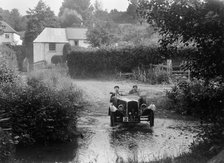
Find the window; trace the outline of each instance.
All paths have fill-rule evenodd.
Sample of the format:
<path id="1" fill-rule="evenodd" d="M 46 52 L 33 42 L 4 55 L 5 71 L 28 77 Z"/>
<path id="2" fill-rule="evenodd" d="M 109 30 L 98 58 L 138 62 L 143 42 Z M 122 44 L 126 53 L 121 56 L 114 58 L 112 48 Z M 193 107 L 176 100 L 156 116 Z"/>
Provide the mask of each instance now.
<path id="1" fill-rule="evenodd" d="M 9 34 L 5 34 L 5 38 L 9 39 Z"/>
<path id="2" fill-rule="evenodd" d="M 79 46 L 79 41 L 78 40 L 74 40 L 74 44 L 75 46 Z"/>
<path id="3" fill-rule="evenodd" d="M 49 51 L 56 51 L 56 43 L 49 43 Z"/>

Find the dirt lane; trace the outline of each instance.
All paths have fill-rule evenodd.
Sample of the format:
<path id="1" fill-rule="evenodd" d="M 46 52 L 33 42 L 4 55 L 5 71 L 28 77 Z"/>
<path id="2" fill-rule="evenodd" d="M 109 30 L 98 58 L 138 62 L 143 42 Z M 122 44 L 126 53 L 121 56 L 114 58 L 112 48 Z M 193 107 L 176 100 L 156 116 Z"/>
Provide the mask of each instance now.
<path id="1" fill-rule="evenodd" d="M 194 140 L 196 134 L 193 129 L 193 126 L 197 126 L 196 122 L 159 118 L 155 116 L 155 126 L 151 129 L 148 123 L 137 124 L 133 125 L 121 125 L 113 127 L 110 127 L 110 120 L 108 115 L 107 117 L 109 101 L 109 92 L 113 90 L 114 85 L 119 85 L 121 90 L 124 92 L 128 92 L 132 88 L 133 82 L 117 81 L 107 81 L 85 80 L 75 80 L 74 82 L 79 88 L 83 89 L 85 98 L 87 99 L 90 104 L 87 109 L 88 111 L 83 113 L 81 117 L 78 121 L 78 128 L 83 134 L 84 138 L 79 140 L 79 146 L 73 162 L 84 163 L 105 163 L 138 162 L 148 162 L 153 160 L 170 156 L 177 156 L 185 152 L 189 152 L 189 147 Z M 170 89 L 170 86 L 158 86 L 142 84 L 138 84 L 142 94 L 147 94 L 149 98 L 157 97 L 165 94 L 165 89 Z"/>

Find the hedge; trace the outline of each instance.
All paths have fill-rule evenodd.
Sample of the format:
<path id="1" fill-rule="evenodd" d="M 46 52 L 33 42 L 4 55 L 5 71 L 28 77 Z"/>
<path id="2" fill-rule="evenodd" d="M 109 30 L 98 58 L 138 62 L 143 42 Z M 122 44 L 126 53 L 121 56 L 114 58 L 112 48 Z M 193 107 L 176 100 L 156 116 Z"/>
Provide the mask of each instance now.
<path id="1" fill-rule="evenodd" d="M 91 50 L 80 50 L 72 51 L 68 56 L 67 60 L 67 64 L 69 69 L 69 73 L 72 77 L 76 76 L 95 75 L 104 73 L 127 72 L 132 72 L 133 69 L 140 66 L 147 66 L 151 64 L 157 64 L 162 62 L 163 58 L 158 49 L 159 48 L 155 48 L 139 46 L 139 47 L 112 48 L 107 48 Z"/>

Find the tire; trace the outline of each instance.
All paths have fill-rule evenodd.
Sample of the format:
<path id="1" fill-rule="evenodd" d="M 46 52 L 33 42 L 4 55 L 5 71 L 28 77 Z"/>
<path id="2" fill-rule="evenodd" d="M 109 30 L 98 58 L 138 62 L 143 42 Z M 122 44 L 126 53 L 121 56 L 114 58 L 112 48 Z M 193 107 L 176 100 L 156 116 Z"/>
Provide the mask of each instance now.
<path id="1" fill-rule="evenodd" d="M 110 112 L 110 124 L 112 127 L 115 126 L 115 113 L 114 112 Z"/>
<path id="2" fill-rule="evenodd" d="M 150 127 L 153 127 L 154 125 L 154 113 L 151 109 L 149 117 L 150 121 Z"/>

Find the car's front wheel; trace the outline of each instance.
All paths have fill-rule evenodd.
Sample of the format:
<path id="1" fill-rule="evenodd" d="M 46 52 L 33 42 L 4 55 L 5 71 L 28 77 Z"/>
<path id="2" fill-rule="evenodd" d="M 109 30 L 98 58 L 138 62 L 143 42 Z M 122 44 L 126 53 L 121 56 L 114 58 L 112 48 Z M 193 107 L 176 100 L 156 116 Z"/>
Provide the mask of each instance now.
<path id="1" fill-rule="evenodd" d="M 111 126 L 115 126 L 115 112 L 110 112 L 110 124 Z"/>
<path id="2" fill-rule="evenodd" d="M 151 109 L 149 116 L 150 122 L 150 127 L 153 127 L 154 125 L 154 113 Z"/>

